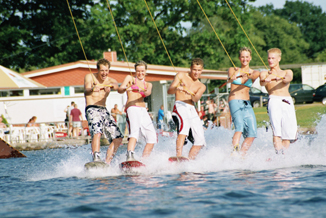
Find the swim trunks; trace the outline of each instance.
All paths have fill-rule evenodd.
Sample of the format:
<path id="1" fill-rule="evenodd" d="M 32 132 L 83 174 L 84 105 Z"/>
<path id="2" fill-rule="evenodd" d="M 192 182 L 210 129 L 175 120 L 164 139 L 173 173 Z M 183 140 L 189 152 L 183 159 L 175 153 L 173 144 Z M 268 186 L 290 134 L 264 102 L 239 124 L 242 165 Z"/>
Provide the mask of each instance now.
<path id="1" fill-rule="evenodd" d="M 109 143 L 111 143 L 113 139 L 119 138 L 123 138 L 123 135 L 120 130 L 113 118 L 110 114 L 106 107 L 102 106 L 92 105 L 88 105 L 85 109 L 86 118 L 88 122 L 89 130 L 92 138 L 94 135 L 99 133 L 104 134 L 107 139 L 108 139 Z"/>
<path id="2" fill-rule="evenodd" d="M 257 137 L 257 125 L 256 118 L 254 112 L 250 103 L 251 102 L 247 100 L 243 100 L 236 99 L 229 101 L 229 106 L 232 118 L 233 123 L 234 123 L 236 133 L 237 132 L 242 132 L 244 138 L 251 137 Z"/>
<path id="3" fill-rule="evenodd" d="M 134 138 L 138 141 L 140 134 L 144 136 L 146 143 L 150 143 L 152 144 L 157 143 L 157 137 L 155 129 L 152 121 L 145 107 L 131 106 L 127 108 L 126 120 L 129 128 L 129 137 L 127 138 Z"/>
<path id="4" fill-rule="evenodd" d="M 176 101 L 173 109 L 172 116 L 174 121 L 177 126 L 178 134 L 186 135 L 187 136 L 189 140 L 191 135 L 193 136 L 193 144 L 197 146 L 205 146 L 206 144 L 202 123 L 194 106 L 181 101 Z M 191 134 L 190 136 L 189 131 Z"/>
<path id="5" fill-rule="evenodd" d="M 289 96 L 279 96 L 271 95 L 269 96 L 268 107 L 268 112 L 273 133 L 274 136 L 278 136 L 282 138 L 284 140 L 295 140 L 297 136 L 297 122 L 296 117 L 295 110 L 292 98 Z"/>

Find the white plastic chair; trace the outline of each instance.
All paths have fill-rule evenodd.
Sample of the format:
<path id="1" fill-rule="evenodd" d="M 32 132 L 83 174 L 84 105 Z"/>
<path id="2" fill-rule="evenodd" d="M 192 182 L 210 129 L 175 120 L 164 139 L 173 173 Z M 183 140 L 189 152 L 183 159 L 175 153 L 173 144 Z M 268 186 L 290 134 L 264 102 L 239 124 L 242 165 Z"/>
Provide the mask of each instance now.
<path id="1" fill-rule="evenodd" d="M 10 142 L 15 143 L 15 142 L 17 143 L 21 143 L 25 142 L 24 138 L 25 134 L 25 128 L 23 127 L 13 127 L 11 124 L 10 129 Z"/>
<path id="2" fill-rule="evenodd" d="M 38 127 L 25 127 L 25 140 L 29 142 L 36 142 L 38 141 L 40 137 L 40 133 Z"/>

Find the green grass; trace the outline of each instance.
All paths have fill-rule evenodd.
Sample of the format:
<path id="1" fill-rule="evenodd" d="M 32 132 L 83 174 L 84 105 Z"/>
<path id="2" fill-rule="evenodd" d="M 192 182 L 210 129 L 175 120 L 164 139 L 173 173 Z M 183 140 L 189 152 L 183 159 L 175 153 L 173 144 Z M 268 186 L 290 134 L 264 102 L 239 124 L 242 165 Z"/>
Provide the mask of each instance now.
<path id="1" fill-rule="evenodd" d="M 318 122 L 320 121 L 321 117 L 321 115 L 326 114 L 326 106 L 323 105 L 319 103 L 315 103 L 313 104 L 296 105 L 295 107 L 297 120 L 298 127 L 299 126 L 303 128 L 311 128 L 315 127 Z M 258 127 L 262 127 L 266 125 L 267 124 L 263 121 L 269 122 L 269 118 L 268 116 L 266 107 L 261 107 L 259 108 L 254 108 L 254 110 L 256 117 Z"/>

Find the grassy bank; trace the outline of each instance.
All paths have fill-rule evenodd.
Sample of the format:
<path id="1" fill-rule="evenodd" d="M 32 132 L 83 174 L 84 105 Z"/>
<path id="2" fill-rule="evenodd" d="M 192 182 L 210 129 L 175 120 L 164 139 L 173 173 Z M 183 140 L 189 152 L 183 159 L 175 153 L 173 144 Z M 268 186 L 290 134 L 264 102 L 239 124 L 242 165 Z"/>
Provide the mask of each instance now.
<path id="1" fill-rule="evenodd" d="M 295 107 L 296 113 L 298 126 L 302 128 L 311 128 L 315 127 L 318 122 L 320 121 L 321 115 L 326 114 L 326 106 L 323 105 L 319 103 L 315 103 L 313 104 L 296 105 Z M 266 125 L 265 121 L 266 122 L 269 122 L 269 118 L 268 116 L 266 107 L 263 107 L 259 108 L 253 108 L 256 116 L 258 128 Z"/>

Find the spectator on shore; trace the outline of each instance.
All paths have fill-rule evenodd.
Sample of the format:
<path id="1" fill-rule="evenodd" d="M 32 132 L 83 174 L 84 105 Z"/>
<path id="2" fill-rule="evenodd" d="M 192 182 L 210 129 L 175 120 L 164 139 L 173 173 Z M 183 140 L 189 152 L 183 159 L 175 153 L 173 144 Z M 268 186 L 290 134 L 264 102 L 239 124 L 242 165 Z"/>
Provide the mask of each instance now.
<path id="1" fill-rule="evenodd" d="M 213 120 L 213 116 L 214 117 L 217 106 L 214 101 L 215 100 L 211 99 L 209 104 L 208 105 L 208 118 L 209 120 Z"/>
<path id="2" fill-rule="evenodd" d="M 6 124 L 4 122 L 3 124 L 3 119 L 1 115 L 0 117 L 0 128 L 7 128 Z"/>
<path id="3" fill-rule="evenodd" d="M 200 112 L 199 110 L 198 114 L 201 120 L 203 120 L 203 118 L 206 114 L 205 111 L 204 106 L 201 106 L 200 108 Z"/>
<path id="4" fill-rule="evenodd" d="M 211 101 L 210 96 L 208 96 L 206 102 L 204 103 L 208 106 L 209 105 Z"/>
<path id="5" fill-rule="evenodd" d="M 203 123 L 203 127 L 205 131 L 208 127 L 209 123 L 208 121 L 210 121 L 208 119 L 208 115 L 204 115 L 202 121 Z"/>
<path id="6" fill-rule="evenodd" d="M 74 104 L 74 109 L 71 110 L 70 117 L 70 123 L 72 123 L 73 131 L 73 136 L 76 137 L 78 136 L 81 128 L 82 127 L 81 122 L 82 121 L 83 121 L 82 115 L 81 111 L 77 108 L 77 104 Z"/>
<path id="7" fill-rule="evenodd" d="M 26 127 L 36 127 L 37 126 L 36 123 L 37 118 L 38 117 L 34 116 L 31 118 L 30 119 L 26 125 Z"/>
<path id="8" fill-rule="evenodd" d="M 111 114 L 115 121 L 117 122 L 117 114 L 120 114 L 121 116 L 122 112 L 118 109 L 118 105 L 116 104 L 115 103 L 114 108 L 111 109 Z"/>
<path id="9" fill-rule="evenodd" d="M 221 102 L 220 100 L 220 104 L 219 108 L 221 113 L 228 113 L 229 111 L 229 107 L 225 100 L 223 98 Z"/>
<path id="10" fill-rule="evenodd" d="M 164 116 L 164 107 L 162 104 L 158 112 L 158 129 L 163 130 Z"/>
<path id="11" fill-rule="evenodd" d="M 66 109 L 64 111 L 66 114 L 65 124 L 68 128 L 68 123 L 69 123 L 68 136 L 72 135 L 72 131 L 73 127 L 71 122 L 69 122 L 70 119 L 70 115 L 71 111 L 73 108 L 75 104 L 75 103 L 73 100 L 71 103 L 71 106 L 68 105 Z"/>

